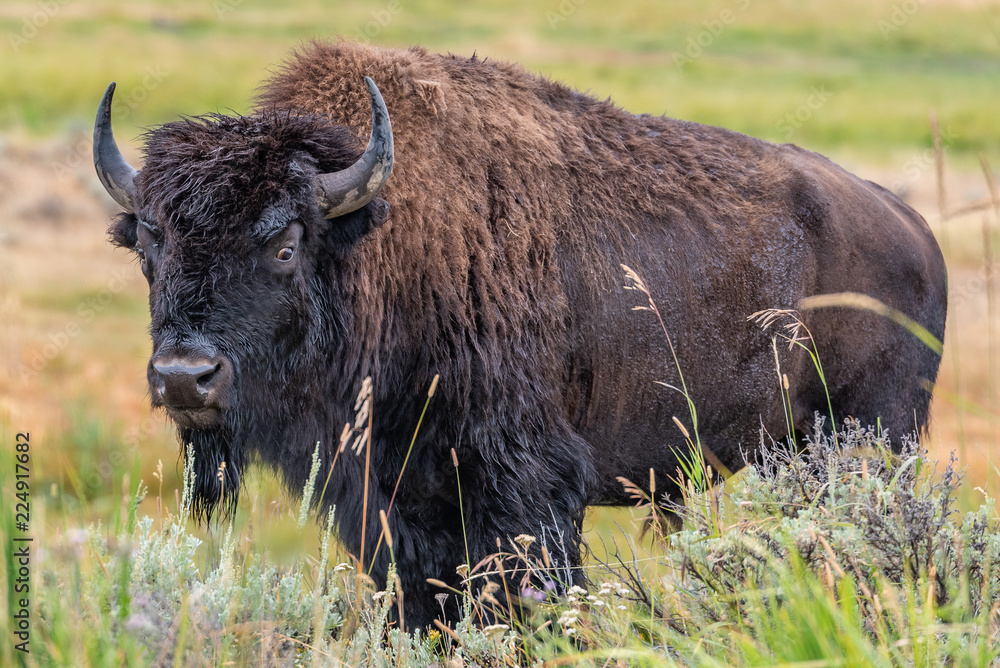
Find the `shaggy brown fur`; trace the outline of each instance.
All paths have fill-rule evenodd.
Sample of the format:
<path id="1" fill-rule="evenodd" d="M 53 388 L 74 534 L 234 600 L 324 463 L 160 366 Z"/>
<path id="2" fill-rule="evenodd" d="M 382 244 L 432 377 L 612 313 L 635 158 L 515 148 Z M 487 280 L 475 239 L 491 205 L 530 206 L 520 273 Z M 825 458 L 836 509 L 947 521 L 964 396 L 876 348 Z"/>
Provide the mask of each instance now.
<path id="1" fill-rule="evenodd" d="M 359 81 L 367 74 L 380 84 L 393 120 L 398 164 L 384 195 L 394 208 L 388 225 L 366 249 L 365 266 L 386 268 L 387 288 L 373 291 L 373 312 L 382 320 L 396 310 L 382 298 L 411 300 L 401 330 L 381 339 L 396 342 L 416 334 L 422 371 L 461 368 L 462 408 L 500 391 L 519 401 L 564 406 L 569 424 L 597 453 L 601 494 L 589 493 L 590 502 L 627 503 L 613 473 L 641 480 L 649 467 L 673 474 L 668 446 L 680 443 L 670 417 L 689 418 L 682 400 L 652 381 L 679 382 L 663 336 L 652 318 L 629 313 L 636 295 L 621 291 L 620 263 L 628 264 L 644 278 L 665 317 L 698 406 L 702 436 L 730 468 L 740 468 L 739 449 L 755 446 L 761 417 L 771 436 L 783 437 L 784 427 L 768 339 L 744 318 L 764 308 L 793 308 L 803 296 L 848 290 L 868 294 L 912 316 L 942 339 L 945 313 L 944 266 L 937 244 L 923 219 L 886 189 L 852 176 L 819 155 L 788 145 L 778 146 L 723 129 L 660 117 L 636 116 L 505 63 L 431 54 L 422 49 L 386 50 L 349 43 L 315 43 L 295 56 L 263 89 L 260 108 L 280 107 L 322 115 L 366 135 L 370 128 L 368 103 Z M 891 323 L 863 313 L 835 310 L 807 317 L 820 342 L 835 404 L 842 412 L 904 432 L 926 425 L 929 396 L 919 382 L 936 378 L 937 357 Z M 793 382 L 793 412 L 803 433 L 825 402 L 810 361 L 799 353 L 782 363 Z M 446 112 L 426 103 L 423 87 L 435 81 Z M 471 387 L 476 364 L 486 368 L 481 381 L 502 387 Z M 372 338 L 358 360 L 382 360 Z M 428 343 L 452 340 L 441 358 Z M 510 378 L 529 369 L 532 377 Z"/>
<path id="2" fill-rule="evenodd" d="M 262 89 L 258 115 L 245 120 L 216 117 L 170 124 L 152 132 L 137 192 L 139 215 L 122 217 L 113 230 L 118 243 L 134 245 L 140 218 L 156 228 L 163 255 L 149 259 L 154 349 L 209 350 L 231 357 L 236 379 L 221 429 L 181 431 L 202 457 L 199 496 L 209 511 L 220 495 L 213 468 L 225 458 L 234 492 L 243 463 L 256 456 L 282 472 L 293 490 L 304 483 L 314 443 L 321 441 L 324 480 L 363 377 L 374 378 L 372 473 L 365 555 L 370 560 L 379 533 L 378 510 L 387 508 L 428 385 L 436 372 L 442 377 L 390 514 L 409 624 L 428 624 L 438 609 L 426 577 L 455 582 L 454 568 L 465 556 L 450 448 L 459 456 L 469 549 L 474 564 L 520 532 L 537 535 L 561 568 L 580 564 L 580 526 L 586 505 L 630 503 L 616 477 L 646 482 L 651 467 L 668 494 L 684 441 L 671 418 L 690 423 L 685 399 L 662 385 L 680 383 L 665 336 L 653 314 L 631 311 L 646 298 L 623 289 L 622 263 L 633 267 L 648 285 L 671 336 L 698 415 L 701 442 L 734 471 L 744 464 L 742 451 L 758 446 L 760 427 L 780 439 L 786 431 L 769 336 L 745 320 L 750 313 L 772 307 L 793 308 L 804 296 L 841 291 L 864 292 L 911 316 L 941 339 L 945 320 L 945 265 L 925 221 L 892 194 L 792 145 L 777 146 L 722 129 L 659 117 L 636 116 L 505 63 L 344 43 L 314 43 L 293 56 Z M 902 433 L 926 425 L 929 395 L 921 383 L 935 379 L 939 359 L 898 326 L 864 312 L 832 308 L 806 315 L 818 343 L 837 419 L 850 415 Z M 371 126 L 363 76 L 374 79 L 387 102 L 395 137 L 396 167 L 379 200 L 342 219 L 322 220 L 309 187 L 315 174 L 351 164 Z M 341 538 L 360 552 L 364 460 L 347 451 L 339 458 L 322 504 L 336 503 Z M 827 407 L 824 391 L 807 356 L 785 350 L 782 361 L 800 431 Z M 294 275 L 264 272 L 268 235 L 295 219 L 303 225 L 303 253 Z M 382 551 L 374 568 L 384 578 L 388 555 Z"/>

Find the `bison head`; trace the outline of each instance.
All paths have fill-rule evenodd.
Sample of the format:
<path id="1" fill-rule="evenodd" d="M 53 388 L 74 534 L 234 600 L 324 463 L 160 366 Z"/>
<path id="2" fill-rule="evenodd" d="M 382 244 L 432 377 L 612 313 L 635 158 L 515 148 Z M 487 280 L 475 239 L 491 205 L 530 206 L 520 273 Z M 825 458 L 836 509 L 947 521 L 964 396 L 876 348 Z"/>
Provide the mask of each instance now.
<path id="1" fill-rule="evenodd" d="M 118 150 L 109 124 L 113 82 L 100 103 L 94 134 L 94 157 L 97 174 L 110 195 L 125 209 L 109 230 L 115 244 L 135 251 L 148 284 L 153 347 L 147 370 L 152 406 L 164 408 L 180 430 L 181 440 L 195 446 L 198 509 L 210 515 L 220 497 L 234 506 L 244 463 L 266 441 L 272 448 L 282 442 L 292 416 L 307 416 L 326 379 L 318 372 L 349 326 L 337 304 L 337 288 L 329 286 L 347 249 L 386 218 L 389 206 L 376 196 L 390 175 L 393 162 L 393 136 L 385 104 L 372 79 L 367 79 L 374 123 L 367 149 L 359 156 L 357 137 L 348 129 L 321 118 L 278 109 L 247 117 L 214 115 L 172 122 L 147 134 L 143 170 L 132 169 Z M 295 432 L 307 436 L 312 429 L 299 425 Z M 224 480 L 215 475 L 224 461 Z"/>

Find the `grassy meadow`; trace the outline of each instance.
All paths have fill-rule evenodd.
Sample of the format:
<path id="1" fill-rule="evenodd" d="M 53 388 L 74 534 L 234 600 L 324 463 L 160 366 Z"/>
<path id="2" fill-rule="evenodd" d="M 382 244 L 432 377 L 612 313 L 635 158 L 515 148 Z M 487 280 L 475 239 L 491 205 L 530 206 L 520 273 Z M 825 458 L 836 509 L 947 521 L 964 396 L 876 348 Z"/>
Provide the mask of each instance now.
<path id="1" fill-rule="evenodd" d="M 984 0 L 841 2 L 528 0 L 346 2 L 237 0 L 2 0 L 0 11 L 0 425 L 4 432 L 2 542 L 19 533 L 11 523 L 15 433 L 30 431 L 34 607 L 32 655 L 22 656 L 9 643 L 13 598 L 0 605 L 0 665 L 26 658 L 33 665 L 173 664 L 504 665 L 536 661 L 552 665 L 934 665 L 998 665 L 1000 595 L 989 574 L 999 572 L 995 500 L 1000 475 L 1000 209 L 968 206 L 990 197 L 982 161 L 1000 172 L 1000 3 Z M 592 512 L 586 521 L 594 591 L 538 603 L 519 630 L 462 627 L 413 641 L 392 631 L 381 645 L 391 593 L 377 598 L 354 573 L 336 566 L 350 560 L 313 520 L 298 528 L 299 506 L 263 471 L 253 475 L 234 527 L 195 528 L 184 523 L 183 471 L 175 436 L 163 417 L 149 412 L 144 369 L 149 353 L 145 282 L 130 256 L 107 246 L 103 231 L 116 208 L 93 175 L 90 136 L 96 105 L 109 80 L 118 81 L 113 121 L 119 143 L 133 164 L 141 163 L 137 138 L 145 128 L 186 114 L 247 111 L 258 83 L 296 44 L 338 35 L 396 46 L 512 60 L 629 109 L 708 123 L 816 150 L 901 194 L 927 218 L 945 250 L 950 280 L 949 321 L 926 452 L 880 468 L 878 438 L 856 437 L 865 453 L 842 471 L 840 497 L 824 496 L 821 472 L 809 479 L 809 502 L 829 512 L 822 517 L 800 515 L 786 479 L 762 465 L 709 492 L 692 483 L 693 512 L 675 538 L 638 528 L 646 510 Z M 889 537 L 924 527 L 900 509 L 916 504 L 938 519 L 934 541 L 897 556 L 911 565 L 897 574 L 877 537 L 848 530 L 870 497 L 885 500 L 862 519 L 890 517 Z M 729 561 L 762 565 L 709 578 L 704 568 Z M 965 475 L 962 485 L 939 478 L 952 451 Z M 599 565 L 616 557 L 625 561 L 612 576 Z M 940 153 L 935 153 L 931 116 L 938 120 Z M 5 587 L 12 582 L 13 562 L 4 561 Z M 954 498 L 953 516 L 942 511 L 941 500 Z M 488 603 L 470 600 L 471 618 Z"/>

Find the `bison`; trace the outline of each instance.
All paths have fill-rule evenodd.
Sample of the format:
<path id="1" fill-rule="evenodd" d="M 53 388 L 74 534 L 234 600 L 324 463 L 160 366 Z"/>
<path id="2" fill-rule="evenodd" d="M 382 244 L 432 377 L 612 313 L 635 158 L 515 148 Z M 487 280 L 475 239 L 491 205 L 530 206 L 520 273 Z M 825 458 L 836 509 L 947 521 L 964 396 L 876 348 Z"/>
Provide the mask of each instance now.
<path id="1" fill-rule="evenodd" d="M 380 544 L 379 510 L 387 512 L 409 628 L 429 624 L 440 609 L 429 578 L 457 584 L 456 565 L 485 559 L 521 533 L 536 537 L 532 550 L 545 546 L 551 566 L 573 574 L 581 559 L 581 526 L 586 506 L 630 504 L 619 477 L 646 484 L 654 468 L 658 492 L 675 499 L 678 456 L 688 446 L 673 417 L 691 425 L 686 398 L 666 387 L 683 381 L 697 411 L 699 440 L 707 455 L 735 472 L 759 443 L 762 428 L 776 440 L 790 435 L 770 337 L 746 317 L 765 308 L 793 308 L 806 296 L 845 291 L 864 293 L 908 315 L 942 339 L 946 312 L 945 266 L 927 222 L 890 191 L 850 174 L 818 154 L 695 123 L 630 112 L 503 62 L 341 42 L 305 45 L 266 81 L 252 115 L 207 115 L 168 123 L 147 132 L 141 172 L 128 165 L 116 146 L 109 123 L 113 83 L 100 103 L 94 134 L 94 159 L 101 182 L 124 210 L 109 229 L 114 244 L 136 252 L 149 285 L 152 351 L 147 370 L 152 406 L 164 408 L 195 456 L 197 514 L 233 510 L 249 463 L 274 468 L 291 490 L 303 489 L 319 442 L 320 471 L 314 501 L 322 512 L 334 506 L 340 539 L 384 583 L 391 555 Z M 830 405 L 837 421 L 848 416 L 898 432 L 924 429 L 939 358 L 906 330 L 871 313 L 843 307 L 804 312 L 825 372 L 826 386 L 801 348 L 779 350 L 791 412 L 803 432 Z M 353 434 L 369 430 L 357 450 L 343 445 L 344 425 L 355 422 L 359 392 L 367 379 L 369 415 Z M 643 280 L 661 315 L 631 312 L 646 302 L 624 289 L 626 264 Z M 441 378 L 410 452 L 429 387 Z"/>

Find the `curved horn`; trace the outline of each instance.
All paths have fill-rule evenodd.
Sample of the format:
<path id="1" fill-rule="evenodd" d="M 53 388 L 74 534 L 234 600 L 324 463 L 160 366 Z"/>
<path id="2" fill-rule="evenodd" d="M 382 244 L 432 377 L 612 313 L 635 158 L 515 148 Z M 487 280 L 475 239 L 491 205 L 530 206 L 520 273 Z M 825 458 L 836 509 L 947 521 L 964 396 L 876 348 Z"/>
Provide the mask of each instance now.
<path id="1" fill-rule="evenodd" d="M 356 163 L 341 171 L 318 175 L 315 180 L 318 205 L 325 218 L 333 218 L 355 211 L 374 199 L 391 174 L 394 158 L 394 150 L 392 130 L 388 112 L 381 94 L 371 78 L 365 77 L 370 93 L 372 108 L 372 129 L 370 139 L 364 154 Z"/>
<path id="2" fill-rule="evenodd" d="M 111 103 L 116 85 L 113 81 L 107 89 L 101 101 L 96 118 L 93 139 L 94 162 L 98 177 L 111 197 L 128 212 L 135 212 L 133 197 L 134 180 L 138 172 L 127 163 L 117 147 L 112 131 L 110 117 Z"/>

